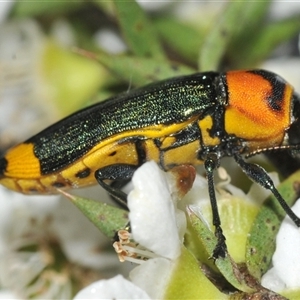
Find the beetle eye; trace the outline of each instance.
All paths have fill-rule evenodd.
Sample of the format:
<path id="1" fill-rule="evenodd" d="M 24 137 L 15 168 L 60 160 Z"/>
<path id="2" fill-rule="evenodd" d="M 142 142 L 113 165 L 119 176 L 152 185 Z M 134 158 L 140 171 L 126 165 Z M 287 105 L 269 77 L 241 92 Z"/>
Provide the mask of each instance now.
<path id="1" fill-rule="evenodd" d="M 293 110 L 292 114 L 295 121 L 293 122 L 288 130 L 289 144 L 293 145 L 298 144 L 300 143 L 300 95 L 295 93 L 294 92 L 293 98 L 293 102 L 292 100 L 293 106 Z"/>
<path id="2" fill-rule="evenodd" d="M 291 145 L 295 145 L 300 143 L 300 120 L 298 119 L 289 127 L 287 134 L 288 132 L 289 144 Z"/>
<path id="3" fill-rule="evenodd" d="M 300 117 L 300 94 L 294 92 L 293 97 L 292 104 L 293 102 L 293 110 L 292 114 L 295 119 L 299 119 Z"/>

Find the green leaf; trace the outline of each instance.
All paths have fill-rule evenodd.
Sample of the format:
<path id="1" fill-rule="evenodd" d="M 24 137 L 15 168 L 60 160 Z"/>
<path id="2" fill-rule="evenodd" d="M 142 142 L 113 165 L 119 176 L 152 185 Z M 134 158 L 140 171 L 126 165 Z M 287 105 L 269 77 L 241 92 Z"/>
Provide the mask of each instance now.
<path id="1" fill-rule="evenodd" d="M 60 114 L 61 117 L 69 114 L 82 107 L 83 103 L 90 99 L 105 82 L 108 71 L 101 67 L 96 62 L 76 54 L 63 48 L 51 41 L 46 41 L 44 45 L 42 57 L 42 62 L 40 66 L 40 72 L 45 83 L 47 90 L 48 98 L 52 100 Z"/>
<path id="2" fill-rule="evenodd" d="M 227 299 L 230 297 L 225 294 L 220 292 L 214 285 L 204 274 L 199 267 L 197 260 L 195 258 L 186 248 L 182 247 L 182 251 L 180 257 L 177 259 L 176 264 L 171 276 L 170 281 L 166 289 L 163 299 L 219 299 Z"/>
<path id="3" fill-rule="evenodd" d="M 245 36 L 250 37 L 255 37 L 258 31 L 262 29 L 262 24 L 265 22 L 266 16 L 270 7 L 271 1 L 244 1 L 243 8 L 239 19 L 238 20 L 238 24 L 237 28 L 234 32 L 233 41 L 237 41 L 235 52 L 240 52 L 239 46 L 244 46 L 239 43 L 240 38 Z"/>
<path id="4" fill-rule="evenodd" d="M 140 6 L 133 0 L 129 1 L 124 1 L 114 0 L 114 4 L 117 10 L 117 19 L 119 23 L 125 39 L 131 51 L 136 55 L 142 57 L 149 57 L 155 58 L 159 60 L 164 58 L 163 50 L 160 46 L 159 41 L 154 30 L 153 26 Z"/>
<path id="5" fill-rule="evenodd" d="M 180 55 L 186 61 L 196 66 L 197 62 L 200 47 L 204 38 L 204 32 L 197 30 L 191 26 L 183 23 L 178 20 L 174 18 L 168 17 L 158 18 L 153 21 L 155 27 L 161 38 L 171 51 L 176 53 Z"/>
<path id="6" fill-rule="evenodd" d="M 292 300 L 296 300 L 300 299 L 300 289 L 295 289 L 297 290 L 287 290 L 282 292 L 281 294 L 288 299 Z"/>
<path id="7" fill-rule="evenodd" d="M 27 1 L 18 1 L 14 4 L 11 16 L 20 18 L 27 17 L 31 17 L 41 15 L 48 15 L 60 13 L 70 13 L 70 11 L 77 9 L 86 2 L 82 0 L 72 1 L 57 1 L 41 0 L 38 1 L 31 2 Z"/>
<path id="8" fill-rule="evenodd" d="M 129 221 L 128 216 L 128 211 L 119 208 L 108 204 L 89 199 L 79 197 L 71 195 L 62 191 L 60 192 L 73 202 L 92 223 L 105 235 L 110 238 L 113 238 L 118 230 L 123 229 L 127 226 Z"/>
<path id="9" fill-rule="evenodd" d="M 239 25 L 229 44 L 226 53 L 226 61 L 232 69 L 246 68 L 245 60 L 247 58 L 251 60 L 249 53 L 254 48 L 252 42 L 256 40 L 257 36 L 264 27 L 266 22 L 266 16 L 268 12 L 271 2 L 269 1 L 249 1 L 244 4 L 244 8 L 239 20 Z M 253 68 L 253 66 L 248 66 Z"/>
<path id="10" fill-rule="evenodd" d="M 220 67 L 221 63 L 224 58 L 228 59 L 227 56 L 228 48 L 232 49 L 232 61 L 229 62 L 231 68 L 234 64 L 235 54 L 243 51 L 242 48 L 247 54 L 248 47 L 243 48 L 244 45 L 242 41 L 246 40 L 250 37 L 254 37 L 259 29 L 270 4 L 268 1 L 230 1 L 227 6 L 226 9 L 221 12 L 211 30 L 208 32 L 202 48 L 200 52 L 199 63 L 199 67 L 201 71 L 210 70 L 216 70 Z"/>
<path id="11" fill-rule="evenodd" d="M 211 28 L 211 29 L 207 34 L 200 51 L 199 62 L 198 61 L 200 71 L 216 70 L 220 67 L 220 63 L 223 57 L 227 47 L 233 35 L 237 30 L 237 20 L 240 20 L 244 7 L 244 1 L 233 1 L 228 3 L 226 9 L 222 11 L 218 18 Z"/>
<path id="12" fill-rule="evenodd" d="M 81 50 L 77 50 L 77 52 L 88 57 L 95 59 L 108 69 L 113 73 L 119 77 L 125 82 L 129 82 L 132 86 L 142 86 L 149 83 L 160 80 L 176 76 L 188 74 L 195 72 L 195 70 L 191 68 L 181 64 L 173 62 L 160 62 L 155 59 L 149 58 L 126 56 L 127 55 L 117 56 L 111 55 L 104 53 L 97 54 L 91 53 L 87 51 Z"/>
<path id="13" fill-rule="evenodd" d="M 249 235 L 246 247 L 246 263 L 249 271 L 255 278 L 260 279 L 262 276 L 268 269 L 270 265 L 271 259 L 275 250 L 275 239 L 281 223 L 286 214 L 274 196 L 270 196 L 264 204 L 257 216 Z M 298 197 L 298 192 L 296 187 L 299 186 L 300 178 L 300 171 L 299 170 L 279 185 L 278 190 L 289 206 L 292 205 Z"/>
<path id="14" fill-rule="evenodd" d="M 216 266 L 229 283 L 239 290 L 248 293 L 255 292 L 251 287 L 249 287 L 245 281 L 244 274 L 241 273 L 237 264 L 233 260 L 228 253 L 225 258 L 220 258 L 216 259 L 215 264 Z M 188 216 L 193 227 L 206 250 L 211 256 L 217 244 L 217 239 L 214 234 L 200 218 L 194 214 L 190 209 L 188 212 Z"/>
<path id="15" fill-rule="evenodd" d="M 289 40 L 294 37 L 299 33 L 300 29 L 300 14 L 292 18 L 281 20 L 275 23 L 271 23 L 264 27 L 254 35 L 250 38 L 247 34 L 244 39 L 240 41 L 241 46 L 241 51 L 233 53 L 232 61 L 237 68 L 243 67 L 241 68 L 253 67 L 253 65 L 256 65 L 265 60 L 276 47 L 282 43 Z"/>

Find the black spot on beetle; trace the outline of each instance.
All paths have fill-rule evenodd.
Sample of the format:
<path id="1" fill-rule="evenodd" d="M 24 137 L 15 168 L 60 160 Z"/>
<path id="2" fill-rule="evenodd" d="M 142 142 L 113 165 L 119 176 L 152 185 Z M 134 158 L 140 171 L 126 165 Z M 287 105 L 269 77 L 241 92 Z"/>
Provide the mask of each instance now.
<path id="1" fill-rule="evenodd" d="M 89 168 L 87 168 L 83 170 L 78 172 L 79 173 L 75 174 L 76 177 L 81 179 L 84 178 L 88 177 L 90 175 L 91 171 Z"/>
<path id="2" fill-rule="evenodd" d="M 108 156 L 112 156 L 116 155 L 117 151 L 113 151 L 113 152 L 108 155 Z"/>
<path id="3" fill-rule="evenodd" d="M 284 94 L 286 86 L 286 83 L 281 77 L 274 73 L 263 70 L 253 70 L 248 72 L 255 74 L 256 74 L 262 77 L 267 80 L 271 84 L 272 88 L 272 90 L 271 94 L 266 97 L 266 100 L 271 110 L 279 112 L 282 110 L 284 98 Z"/>
<path id="4" fill-rule="evenodd" d="M 65 186 L 65 184 L 61 182 L 56 182 L 52 183 L 52 186 L 56 188 L 61 188 Z"/>
<path id="5" fill-rule="evenodd" d="M 7 161 L 5 158 L 1 158 L 0 163 L 0 176 L 4 176 L 4 173 L 6 170 L 8 162 Z"/>

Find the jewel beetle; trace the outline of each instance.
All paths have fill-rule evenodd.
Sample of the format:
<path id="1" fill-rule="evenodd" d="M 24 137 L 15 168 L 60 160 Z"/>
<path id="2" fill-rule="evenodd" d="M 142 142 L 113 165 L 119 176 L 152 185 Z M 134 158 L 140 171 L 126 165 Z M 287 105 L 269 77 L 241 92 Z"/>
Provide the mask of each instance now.
<path id="1" fill-rule="evenodd" d="M 279 193 L 267 173 L 261 166 L 245 161 L 244 156 L 250 156 L 267 151 L 282 149 L 299 150 L 299 143 L 293 143 L 299 127 L 300 99 L 291 86 L 279 76 L 266 70 L 239 70 L 221 73 L 215 72 L 207 72 L 172 78 L 151 84 L 114 97 L 79 111 L 69 116 L 9 150 L 0 161 L 0 183 L 10 189 L 26 194 L 39 193 L 55 193 L 58 188 L 73 188 L 86 186 L 97 182 L 116 198 L 126 203 L 126 195 L 114 185 L 109 185 L 107 180 L 129 180 L 138 166 L 149 160 L 155 160 L 164 171 L 181 164 L 203 164 L 207 174 L 208 186 L 216 235 L 219 241 L 213 254 L 214 258 L 226 256 L 226 246 L 220 223 L 214 188 L 214 172 L 220 164 L 220 158 L 227 156 L 232 157 L 250 179 L 271 191 L 286 212 L 299 228 L 300 219 L 295 215 Z"/>

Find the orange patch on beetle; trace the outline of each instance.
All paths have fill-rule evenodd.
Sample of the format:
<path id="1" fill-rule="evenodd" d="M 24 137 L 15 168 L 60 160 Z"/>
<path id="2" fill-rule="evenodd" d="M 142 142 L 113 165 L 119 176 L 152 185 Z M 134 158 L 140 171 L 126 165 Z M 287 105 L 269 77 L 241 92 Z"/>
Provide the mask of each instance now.
<path id="1" fill-rule="evenodd" d="M 245 71 L 230 71 L 226 75 L 228 90 L 228 104 L 225 111 L 225 131 L 229 134 L 233 134 L 246 140 L 254 142 L 258 140 L 273 144 L 282 141 L 286 130 L 289 126 L 291 122 L 291 102 L 293 89 L 288 83 L 283 83 L 283 91 L 277 91 L 269 80 L 261 75 Z M 278 109 L 272 109 L 272 103 L 278 107 Z"/>

